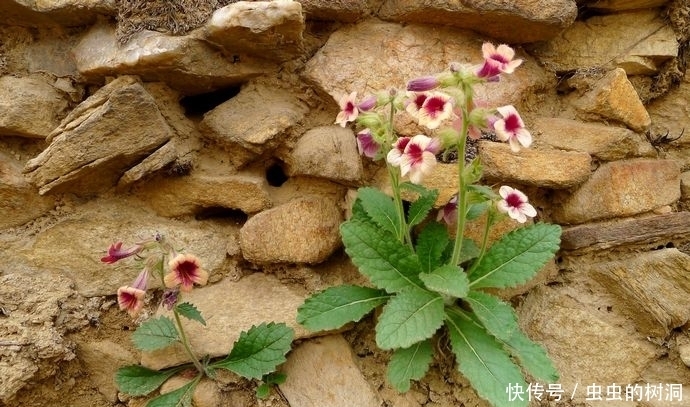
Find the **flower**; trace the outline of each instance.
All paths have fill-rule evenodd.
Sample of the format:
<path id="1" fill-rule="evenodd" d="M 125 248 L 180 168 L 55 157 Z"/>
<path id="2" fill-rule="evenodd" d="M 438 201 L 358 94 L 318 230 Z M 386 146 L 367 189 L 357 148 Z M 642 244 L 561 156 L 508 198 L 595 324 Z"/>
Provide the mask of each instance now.
<path id="1" fill-rule="evenodd" d="M 420 108 L 418 109 L 417 116 L 418 123 L 432 130 L 438 128 L 441 122 L 451 117 L 453 113 L 453 107 L 452 98 L 447 94 L 440 92 L 431 92 L 427 94 Z"/>
<path id="2" fill-rule="evenodd" d="M 357 106 L 358 109 L 365 112 L 370 110 L 374 108 L 376 106 L 377 102 L 377 97 L 373 95 L 370 95 L 362 100 Z"/>
<path id="3" fill-rule="evenodd" d="M 420 92 L 414 92 L 408 91 L 407 94 L 408 99 L 406 101 L 405 109 L 407 113 L 416 118 L 417 118 L 419 110 L 422 106 L 424 102 L 427 98 L 427 94 L 423 92 L 419 93 Z"/>
<path id="4" fill-rule="evenodd" d="M 354 121 L 357 117 L 359 112 L 356 104 L 356 100 L 357 92 L 353 92 L 348 95 L 341 96 L 339 103 L 341 110 L 337 115 L 335 123 L 340 125 L 341 127 L 345 127 L 348 123 Z"/>
<path id="5" fill-rule="evenodd" d="M 521 223 L 525 223 L 528 217 L 536 217 L 537 213 L 534 207 L 528 203 L 528 199 L 526 195 L 519 190 L 506 186 L 500 186 L 499 193 L 503 199 L 497 203 L 497 207 L 500 211 L 508 214 L 513 219 Z"/>
<path id="6" fill-rule="evenodd" d="M 529 131 L 525 129 L 523 121 L 515 108 L 511 105 L 499 107 L 496 110 L 501 114 L 502 118 L 495 121 L 493 126 L 496 132 L 496 136 L 503 141 L 508 141 L 513 152 L 516 152 L 520 150 L 520 145 L 526 148 L 530 146 L 532 142 L 532 137 Z"/>
<path id="7" fill-rule="evenodd" d="M 128 312 L 131 317 L 136 317 L 143 307 L 144 303 L 143 300 L 146 292 L 149 275 L 149 271 L 148 268 L 144 268 L 137 277 L 131 286 L 125 286 L 118 288 L 117 293 L 119 308 Z"/>
<path id="8" fill-rule="evenodd" d="M 440 209 L 437 216 L 437 221 L 443 220 L 447 225 L 451 225 L 455 224 L 457 215 L 457 204 L 458 196 L 454 195 L 449 201 L 449 202 Z"/>
<path id="9" fill-rule="evenodd" d="M 420 184 L 424 175 L 428 174 L 437 163 L 435 155 L 439 152 L 440 147 L 440 143 L 437 139 L 433 139 L 424 135 L 416 135 L 409 140 L 406 144 L 402 155 L 399 162 L 402 176 L 409 174 L 410 181 L 415 184 Z"/>
<path id="10" fill-rule="evenodd" d="M 162 298 L 162 304 L 167 310 L 171 310 L 176 304 L 178 299 L 179 289 L 177 288 L 169 288 L 163 291 Z"/>
<path id="11" fill-rule="evenodd" d="M 478 77 L 485 78 L 490 81 L 494 80 L 498 80 L 498 75 L 505 73 L 510 74 L 524 61 L 521 59 L 513 59 L 515 55 L 515 51 L 504 43 L 496 47 L 492 44 L 487 42 L 483 44 L 482 49 L 484 60 L 484 64 L 480 67 L 476 73 Z"/>
<path id="12" fill-rule="evenodd" d="M 386 159 L 391 165 L 395 167 L 399 167 L 401 163 L 402 156 L 407 145 L 411 139 L 410 137 L 399 137 L 393 145 L 391 150 L 388 153 Z"/>
<path id="13" fill-rule="evenodd" d="M 359 153 L 369 158 L 375 158 L 379 152 L 381 147 L 376 141 L 373 137 L 371 132 L 368 128 L 359 132 L 356 137 L 356 140 Z"/>
<path id="14" fill-rule="evenodd" d="M 101 258 L 102 262 L 110 264 L 117 262 L 119 260 L 129 257 L 138 253 L 144 247 L 141 245 L 136 245 L 128 249 L 122 249 L 122 242 L 116 242 L 118 243 L 111 244 L 108 250 L 108 255 Z"/>
<path id="15" fill-rule="evenodd" d="M 195 256 L 190 254 L 179 254 L 170 260 L 169 264 L 170 272 L 164 276 L 164 282 L 166 287 L 171 288 L 175 287 L 179 285 L 181 291 L 188 292 L 192 290 L 194 284 L 205 285 L 208 279 L 208 273 L 201 268 L 199 259 Z"/>
<path id="16" fill-rule="evenodd" d="M 434 89 L 439 86 L 439 80 L 434 76 L 426 76 L 422 77 L 416 78 L 408 82 L 407 87 L 408 91 L 420 92 L 429 91 Z"/>

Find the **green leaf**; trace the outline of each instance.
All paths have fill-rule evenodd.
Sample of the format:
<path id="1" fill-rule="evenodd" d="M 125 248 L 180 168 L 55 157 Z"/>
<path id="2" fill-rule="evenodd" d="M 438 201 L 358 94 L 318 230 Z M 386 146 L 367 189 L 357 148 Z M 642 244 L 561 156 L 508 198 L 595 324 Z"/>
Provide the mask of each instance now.
<path id="1" fill-rule="evenodd" d="M 386 302 L 391 296 L 384 291 L 371 288 L 348 285 L 342 285 L 329 288 L 308 298 L 298 310 L 297 322 L 303 325 L 310 330 L 314 331 L 336 329 L 341 327 L 349 322 L 358 321 L 376 307 Z"/>
<path id="2" fill-rule="evenodd" d="M 198 377 L 179 388 L 171 392 L 158 396 L 147 403 L 146 407 L 192 407 L 192 397 L 197 384 L 198 384 L 200 377 Z"/>
<path id="3" fill-rule="evenodd" d="M 191 303 L 185 302 L 175 306 L 175 310 L 181 315 L 188 319 L 197 321 L 198 322 L 205 326 L 206 323 L 199 310 Z"/>
<path id="4" fill-rule="evenodd" d="M 458 298 L 463 298 L 468 294 L 469 286 L 469 281 L 462 269 L 458 266 L 448 264 L 440 267 L 429 273 L 421 273 L 420 277 L 428 289 L 443 294 Z"/>
<path id="5" fill-rule="evenodd" d="M 473 259 L 479 256 L 481 250 L 477 245 L 473 239 L 464 238 L 462 247 L 460 253 L 459 259 L 459 263 L 461 264 L 466 261 Z"/>
<path id="6" fill-rule="evenodd" d="M 115 375 L 115 381 L 118 389 L 122 392 L 132 396 L 141 396 L 146 395 L 160 387 L 167 379 L 183 369 L 179 367 L 167 370 L 161 371 L 149 369 L 139 365 L 130 365 L 119 368 Z"/>
<path id="7" fill-rule="evenodd" d="M 270 394 L 270 390 L 271 386 L 267 383 L 263 383 L 258 386 L 257 387 L 255 393 L 257 398 L 260 399 L 266 399 Z"/>
<path id="8" fill-rule="evenodd" d="M 424 288 L 418 276 L 421 267 L 418 258 L 409 248 L 375 225 L 357 220 L 351 220 L 341 224 L 340 229 L 346 252 L 362 274 L 369 278 L 374 285 L 389 292 L 397 292 L 403 289 L 411 287 Z"/>
<path id="9" fill-rule="evenodd" d="M 172 320 L 164 315 L 159 317 L 150 319 L 141 324 L 132 335 L 132 340 L 138 350 L 150 351 L 166 347 L 179 340 L 178 332 Z"/>
<path id="10" fill-rule="evenodd" d="M 443 323 L 444 315 L 443 307 L 444 305 L 442 297 L 435 293 L 422 289 L 411 288 L 400 292 L 391 299 L 383 309 L 376 327 L 376 342 L 381 349 L 406 348 L 420 341 L 430 338 Z"/>
<path id="11" fill-rule="evenodd" d="M 387 369 L 387 376 L 390 383 L 395 387 L 398 392 L 407 392 L 410 388 L 410 380 L 420 380 L 427 372 L 433 356 L 433 348 L 430 340 L 426 340 L 417 343 L 407 348 L 397 349 L 392 356 Z"/>
<path id="12" fill-rule="evenodd" d="M 364 221 L 371 221 L 373 222 L 364 209 L 361 200 L 362 199 L 356 198 L 352 206 L 352 219 L 356 219 Z"/>
<path id="13" fill-rule="evenodd" d="M 489 401 L 494 407 L 526 407 L 529 401 L 526 397 L 521 401 L 510 401 L 506 395 L 506 388 L 510 385 L 519 385 L 526 389 L 527 385 L 518 367 L 512 361 L 509 355 L 497 340 L 460 310 L 448 309 L 446 323 L 449 333 L 450 342 L 458 364 L 458 369 L 468 380 L 479 396 Z"/>
<path id="14" fill-rule="evenodd" d="M 399 216 L 393 199 L 379 190 L 371 187 L 358 188 L 358 197 L 363 208 L 371 219 L 372 219 L 381 227 L 388 231 L 394 236 L 400 236 L 401 228 Z"/>
<path id="15" fill-rule="evenodd" d="M 407 220 L 409 227 L 415 226 L 423 221 L 427 216 L 433 207 L 438 196 L 439 195 L 438 190 L 428 190 L 424 189 L 424 192 L 420 194 L 418 198 L 411 204 L 408 210 L 408 220 Z"/>
<path id="16" fill-rule="evenodd" d="M 519 330 L 516 314 L 510 305 L 491 295 L 478 291 L 472 290 L 465 299 L 469 304 L 474 314 L 489 333 L 498 339 L 502 341 L 508 340 L 515 332 Z"/>
<path id="17" fill-rule="evenodd" d="M 542 346 L 530 340 L 522 331 L 518 329 L 513 334 L 507 341 L 503 341 L 505 345 L 513 356 L 517 357 L 522 367 L 531 375 L 536 379 L 544 381 L 548 383 L 555 383 L 559 379 L 559 375 L 551 360 L 545 350 Z"/>
<path id="18" fill-rule="evenodd" d="M 487 210 L 489 206 L 489 202 L 481 202 L 479 203 L 474 203 L 469 205 L 466 216 L 466 220 L 472 220 L 476 219 L 480 216 Z"/>
<path id="19" fill-rule="evenodd" d="M 235 343 L 228 357 L 211 365 L 212 368 L 224 368 L 244 377 L 258 379 L 275 370 L 277 366 L 285 361 L 285 356 L 290 349 L 294 331 L 283 323 L 271 323 L 251 327 L 247 332 L 242 332 L 239 338 Z"/>
<path id="20" fill-rule="evenodd" d="M 539 223 L 511 231 L 489 249 L 481 261 L 469 276 L 471 288 L 492 287 L 501 288 L 512 287 L 524 283 L 534 276 L 559 249 L 561 229 L 558 225 Z"/>
<path id="21" fill-rule="evenodd" d="M 443 254 L 450 242 L 447 230 L 445 226 L 437 222 L 431 222 L 426 225 L 417 238 L 416 247 L 416 252 L 423 272 L 429 273 L 439 267 L 442 263 Z"/>

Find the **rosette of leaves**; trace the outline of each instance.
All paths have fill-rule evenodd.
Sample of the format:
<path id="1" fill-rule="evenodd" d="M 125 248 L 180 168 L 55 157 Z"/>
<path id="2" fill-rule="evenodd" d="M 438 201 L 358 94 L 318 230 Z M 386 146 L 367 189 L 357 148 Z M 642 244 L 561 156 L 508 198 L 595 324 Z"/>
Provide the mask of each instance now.
<path id="1" fill-rule="evenodd" d="M 341 225 L 340 229 L 346 252 L 362 274 L 366 276 L 375 287 L 344 285 L 329 288 L 308 298 L 298 311 L 297 321 L 312 331 L 337 329 L 348 323 L 358 321 L 377 307 L 382 307 L 376 326 L 376 342 L 381 349 L 393 351 L 386 373 L 389 381 L 400 393 L 409 390 L 411 380 L 421 379 L 426 373 L 433 358 L 432 339 L 441 329 L 445 330 L 454 354 L 459 372 L 465 376 L 480 396 L 496 406 L 526 406 L 528 401 L 509 401 L 505 391 L 508 385 L 528 387 L 522 370 L 544 383 L 558 380 L 558 374 L 543 347 L 529 339 L 519 328 L 516 314 L 511 306 L 483 289 L 512 287 L 527 282 L 551 259 L 559 247 L 561 230 L 558 225 L 538 223 L 514 230 L 495 243 L 481 256 L 477 244 L 464 238 L 459 264 L 450 261 L 454 245 L 445 226 L 435 222 L 423 223 L 437 198 L 437 193 L 406 182 L 400 186 L 415 193 L 419 197 L 407 208 L 403 226 L 393 199 L 374 188 L 361 188 L 353 206 L 352 217 Z M 401 228 L 415 228 L 420 232 L 408 244 L 400 240 Z M 469 206 L 467 219 L 480 215 L 487 202 Z"/>

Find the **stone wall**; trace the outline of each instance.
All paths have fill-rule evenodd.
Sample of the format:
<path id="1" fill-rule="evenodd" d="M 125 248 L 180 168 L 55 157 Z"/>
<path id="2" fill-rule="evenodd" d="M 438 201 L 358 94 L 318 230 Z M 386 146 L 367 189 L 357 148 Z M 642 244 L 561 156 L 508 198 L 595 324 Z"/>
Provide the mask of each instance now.
<path id="1" fill-rule="evenodd" d="M 445 70 L 451 62 L 480 63 L 482 41 L 514 44 L 525 63 L 499 86 L 481 85 L 477 94 L 491 106 L 511 103 L 520 110 L 535 139 L 534 148 L 513 154 L 507 145 L 484 140 L 476 148 L 485 166 L 485 183 L 509 182 L 529 192 L 542 220 L 564 225 L 562 251 L 533 284 L 500 294 L 515 304 L 528 335 L 546 346 L 561 373 L 560 383 L 579 405 L 600 405 L 585 398 L 587 385 L 690 383 L 690 214 L 690 76 L 685 75 L 690 35 L 690 8 L 684 0 L 415 1 L 401 0 L 206 2 L 171 18 L 146 19 L 132 17 L 132 1 L 96 0 L 5 0 L 0 3 L 0 250 L 0 404 L 50 406 L 61 392 L 70 405 L 140 405 L 118 395 L 111 376 L 117 366 L 140 358 L 126 343 L 112 298 L 117 288 L 135 277 L 137 270 L 107 268 L 97 261 L 113 240 L 133 242 L 158 232 L 166 233 L 203 259 L 213 282 L 193 299 L 208 321 L 224 321 L 191 333 L 195 350 L 216 356 L 227 352 L 241 330 L 265 320 L 286 321 L 302 339 L 311 335 L 294 322 L 296 309 L 310 292 L 341 282 L 363 282 L 342 252 L 338 229 L 356 187 L 381 183 L 380 167 L 359 158 L 353 130 L 333 125 L 341 95 L 355 90 L 362 95 Z M 483 405 L 457 374 L 439 365 L 407 395 L 397 395 L 382 379 L 386 354 L 369 348 L 371 338 L 358 329 L 297 344 L 284 368 L 290 378 L 269 401 L 282 407 Z M 198 406 L 264 405 L 244 394 L 235 378 L 207 384 L 195 400 Z M 439 206 L 455 193 L 452 165 L 441 165 L 425 183 L 440 190 Z M 180 353 L 145 354 L 140 362 L 155 368 L 180 362 Z M 644 406 L 687 405 L 651 399 Z M 620 406 L 643 405 L 630 400 Z M 690 399 L 687 385 L 682 400 Z"/>

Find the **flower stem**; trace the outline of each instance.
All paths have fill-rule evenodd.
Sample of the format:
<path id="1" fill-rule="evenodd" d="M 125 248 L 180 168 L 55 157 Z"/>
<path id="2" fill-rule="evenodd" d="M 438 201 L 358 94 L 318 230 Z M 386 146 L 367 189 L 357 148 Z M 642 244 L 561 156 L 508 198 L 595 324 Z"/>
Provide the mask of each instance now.
<path id="1" fill-rule="evenodd" d="M 180 338 L 186 352 L 192 361 L 197 370 L 201 373 L 206 373 L 204 368 L 196 357 L 191 348 L 188 340 L 182 325 L 181 320 L 179 314 L 176 309 L 173 308 L 173 312 L 178 332 L 180 334 Z"/>
<path id="2" fill-rule="evenodd" d="M 472 273 L 472 272 L 481 262 L 485 254 L 488 243 L 488 238 L 490 229 L 494 222 L 494 215 L 490 210 L 487 214 L 486 224 L 485 224 L 483 237 L 479 255 L 470 268 L 467 272 L 468 275 Z"/>
<path id="3" fill-rule="evenodd" d="M 457 146 L 458 156 L 458 196 L 456 216 L 456 228 L 454 248 L 451 260 L 451 265 L 458 265 L 461 252 L 465 228 L 467 204 L 465 182 L 464 178 L 466 142 L 468 129 L 468 116 L 467 107 L 463 105 L 462 110 L 463 117 L 462 130 L 460 134 Z"/>

